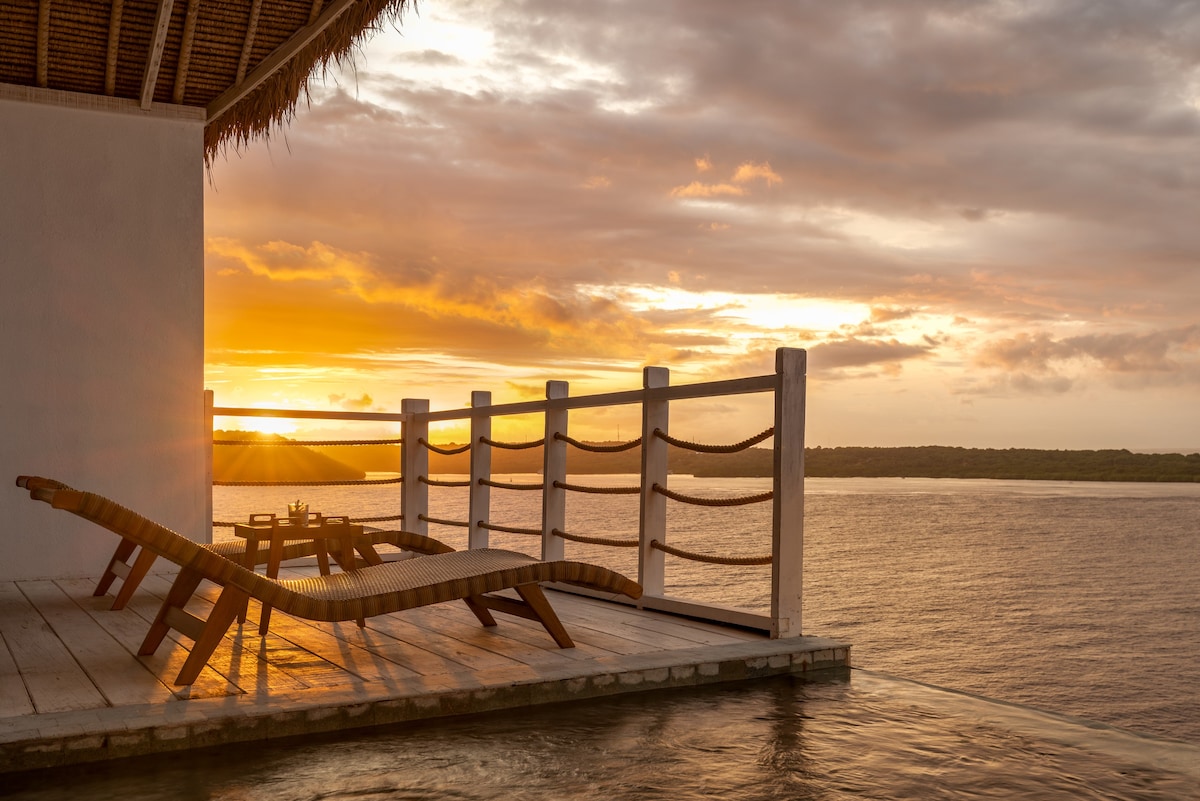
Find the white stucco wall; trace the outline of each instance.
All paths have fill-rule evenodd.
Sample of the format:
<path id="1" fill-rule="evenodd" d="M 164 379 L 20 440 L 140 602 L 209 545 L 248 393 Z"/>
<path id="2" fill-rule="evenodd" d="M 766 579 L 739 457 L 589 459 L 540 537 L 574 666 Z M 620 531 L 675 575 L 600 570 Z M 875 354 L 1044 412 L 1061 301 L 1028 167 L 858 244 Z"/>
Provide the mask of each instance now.
<path id="1" fill-rule="evenodd" d="M 117 542 L 115 535 L 29 499 L 14 483 L 18 474 L 42 475 L 106 495 L 198 541 L 209 541 L 206 446 L 210 436 L 203 428 L 203 123 L 0 99 L 0 466 L 0 580 L 99 575 Z"/>

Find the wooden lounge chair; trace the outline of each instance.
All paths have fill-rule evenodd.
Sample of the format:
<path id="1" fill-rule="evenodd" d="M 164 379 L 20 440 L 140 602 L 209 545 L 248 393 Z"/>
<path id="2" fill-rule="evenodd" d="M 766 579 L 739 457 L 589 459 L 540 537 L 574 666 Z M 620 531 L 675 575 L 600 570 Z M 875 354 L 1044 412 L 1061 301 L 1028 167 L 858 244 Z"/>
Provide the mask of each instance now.
<path id="1" fill-rule="evenodd" d="M 301 618 L 326 622 L 350 621 L 453 600 L 463 600 L 485 627 L 497 625 L 489 610 L 539 621 L 561 648 L 574 645 L 540 587 L 540 582 L 561 582 L 638 599 L 643 592 L 639 584 L 606 568 L 574 561 L 543 562 L 524 554 L 494 549 L 455 551 L 360 568 L 355 570 L 300 579 L 276 580 L 257 574 L 236 561 L 192 541 L 104 497 L 72 489 L 52 480 L 22 476 L 16 482 L 30 491 L 30 496 L 90 521 L 181 567 L 180 571 L 138 653 L 153 654 L 171 629 L 195 641 L 192 650 L 175 681 L 176 685 L 192 685 L 250 597 L 273 606 L 278 611 Z M 224 588 L 205 621 L 183 608 L 204 579 Z M 520 600 L 491 594 L 504 589 L 515 589 Z"/>
<path id="2" fill-rule="evenodd" d="M 111 609 L 119 610 L 124 608 L 157 559 L 157 553 L 143 548 L 139 550 L 136 543 L 123 536 L 104 570 L 93 595 L 104 596 L 117 579 L 121 579 L 120 590 L 116 593 Z M 375 555 L 374 563 L 379 560 L 373 549 L 380 545 L 389 545 L 418 554 L 452 553 L 454 548 L 434 538 L 401 530 L 374 530 L 365 532 L 363 537 L 355 543 L 357 548 Z M 246 543 L 238 540 L 227 540 L 203 546 L 214 552 L 231 559 L 241 561 L 245 559 Z M 318 547 L 314 540 L 288 542 L 284 547 L 282 561 L 317 555 Z M 72 489 L 56 481 L 33 477 L 21 477 L 39 483 L 39 488 Z M 258 548 L 255 565 L 266 565 L 269 559 L 269 547 L 264 544 Z M 335 541 L 330 543 L 334 550 L 331 554 L 343 569 L 355 563 L 346 561 L 344 555 L 336 551 L 338 545 Z"/>

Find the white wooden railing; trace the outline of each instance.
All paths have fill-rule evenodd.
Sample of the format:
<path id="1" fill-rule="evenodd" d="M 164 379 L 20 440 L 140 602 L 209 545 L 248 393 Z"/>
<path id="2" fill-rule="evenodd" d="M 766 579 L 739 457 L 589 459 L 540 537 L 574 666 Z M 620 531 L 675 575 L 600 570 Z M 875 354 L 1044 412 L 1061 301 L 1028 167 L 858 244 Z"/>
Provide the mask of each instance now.
<path id="1" fill-rule="evenodd" d="M 764 630 L 775 638 L 801 635 L 804 496 L 804 448 L 806 353 L 798 349 L 777 349 L 774 374 L 741 379 L 671 386 L 667 368 L 648 367 L 643 370 L 643 387 L 639 390 L 570 397 L 567 381 L 547 381 L 545 400 L 493 405 L 490 392 L 472 392 L 470 408 L 430 411 L 428 400 L 404 399 L 399 413 L 359 413 L 214 407 L 211 392 L 205 394 L 210 426 L 214 416 L 263 417 L 399 422 L 402 426 L 401 489 L 401 521 L 405 530 L 428 534 L 429 484 L 429 430 L 432 423 L 468 420 L 470 427 L 470 472 L 466 528 L 469 548 L 489 546 L 492 421 L 497 417 L 536 414 L 544 419 L 542 474 L 541 558 L 564 559 L 567 477 L 567 435 L 572 411 L 639 404 L 642 418 L 638 553 L 638 579 L 646 592 L 636 606 Z M 773 392 L 773 478 L 771 496 L 770 613 L 766 614 L 666 595 L 665 568 L 668 507 L 662 488 L 667 487 L 669 468 L 669 427 L 672 401 Z M 583 592 L 575 587 L 559 587 L 565 591 Z"/>

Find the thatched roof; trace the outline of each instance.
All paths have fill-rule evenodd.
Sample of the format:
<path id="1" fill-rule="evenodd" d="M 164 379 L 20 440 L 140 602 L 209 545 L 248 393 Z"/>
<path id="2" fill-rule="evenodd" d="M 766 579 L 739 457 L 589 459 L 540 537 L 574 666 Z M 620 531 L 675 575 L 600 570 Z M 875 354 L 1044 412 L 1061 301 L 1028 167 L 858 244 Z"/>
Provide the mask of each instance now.
<path id="1" fill-rule="evenodd" d="M 6 0 L 0 4 L 0 83 L 109 98 L 149 110 L 163 104 L 205 109 L 205 155 L 208 160 L 226 143 L 240 145 L 289 120 L 311 76 L 330 62 L 341 60 L 366 32 L 395 21 L 412 0 Z"/>

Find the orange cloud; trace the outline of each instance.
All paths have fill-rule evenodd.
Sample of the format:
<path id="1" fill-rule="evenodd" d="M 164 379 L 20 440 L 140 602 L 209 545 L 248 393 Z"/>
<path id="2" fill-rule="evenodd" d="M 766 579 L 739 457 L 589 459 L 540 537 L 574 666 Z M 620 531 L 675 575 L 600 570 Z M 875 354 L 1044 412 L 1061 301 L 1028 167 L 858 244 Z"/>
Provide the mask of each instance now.
<path id="1" fill-rule="evenodd" d="M 745 190 L 739 187 L 724 183 L 718 184 L 704 184 L 694 181 L 686 186 L 675 187 L 671 192 L 671 196 L 687 198 L 708 198 L 728 195 L 733 196 L 741 196 L 745 194 Z"/>
<path id="2" fill-rule="evenodd" d="M 752 162 L 747 162 L 740 165 L 736 171 L 732 180 L 738 183 L 744 183 L 760 178 L 766 181 L 769 187 L 784 180 L 771 168 L 769 163 L 756 164 Z"/>

